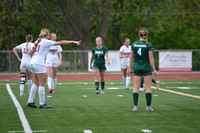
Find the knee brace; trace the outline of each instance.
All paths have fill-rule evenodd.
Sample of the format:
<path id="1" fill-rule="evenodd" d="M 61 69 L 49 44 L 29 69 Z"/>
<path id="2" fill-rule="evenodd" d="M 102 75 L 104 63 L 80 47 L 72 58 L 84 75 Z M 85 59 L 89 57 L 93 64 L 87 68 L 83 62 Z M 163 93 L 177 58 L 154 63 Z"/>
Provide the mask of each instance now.
<path id="1" fill-rule="evenodd" d="M 24 84 L 25 86 L 26 78 L 26 73 L 23 73 L 22 71 L 21 76 L 20 84 Z"/>

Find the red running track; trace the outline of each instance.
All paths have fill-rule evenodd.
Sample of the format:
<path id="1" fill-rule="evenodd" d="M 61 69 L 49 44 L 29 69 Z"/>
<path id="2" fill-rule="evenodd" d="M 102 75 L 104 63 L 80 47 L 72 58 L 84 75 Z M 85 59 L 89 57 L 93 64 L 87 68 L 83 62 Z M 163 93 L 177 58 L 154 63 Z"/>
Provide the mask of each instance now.
<path id="1" fill-rule="evenodd" d="M 179 72 L 175 73 L 169 72 L 170 73 L 165 72 L 165 73 L 160 72 L 158 76 L 153 76 L 153 78 L 157 80 L 162 79 L 200 79 L 200 72 L 182 72 L 184 73 Z M 94 80 L 94 74 L 92 73 L 77 73 L 71 74 L 73 73 L 66 74 L 68 73 L 62 74 L 64 73 L 60 73 L 57 75 L 57 79 L 60 80 Z M 16 81 L 20 80 L 20 74 L 0 74 L 0 81 Z M 121 80 L 122 78 L 122 73 L 106 73 L 105 76 L 105 80 Z"/>

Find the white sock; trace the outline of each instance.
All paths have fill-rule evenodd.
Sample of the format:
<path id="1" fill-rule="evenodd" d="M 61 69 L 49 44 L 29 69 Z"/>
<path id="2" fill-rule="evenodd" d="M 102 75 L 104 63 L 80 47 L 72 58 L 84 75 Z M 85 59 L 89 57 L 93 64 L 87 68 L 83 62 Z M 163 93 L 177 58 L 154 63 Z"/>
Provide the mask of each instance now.
<path id="1" fill-rule="evenodd" d="M 45 87 L 41 87 L 40 85 L 38 91 L 39 95 L 40 105 L 44 105 L 45 103 Z"/>
<path id="2" fill-rule="evenodd" d="M 28 98 L 28 103 L 33 103 L 34 98 L 36 93 L 37 87 L 35 84 L 33 84 L 30 91 L 29 100 Z"/>
<path id="3" fill-rule="evenodd" d="M 57 88 L 56 87 L 57 82 L 57 78 L 56 78 L 54 79 L 53 80 L 53 89 Z"/>
<path id="4" fill-rule="evenodd" d="M 32 80 L 28 80 L 28 92 L 30 95 L 30 91 L 32 86 Z"/>
<path id="5" fill-rule="evenodd" d="M 126 77 L 123 77 L 124 86 L 126 87 Z"/>
<path id="6" fill-rule="evenodd" d="M 25 85 L 24 84 L 20 84 L 20 92 L 24 92 L 24 87 Z"/>
<path id="7" fill-rule="evenodd" d="M 48 81 L 47 79 L 48 83 L 48 88 L 51 89 L 52 87 L 52 77 L 48 77 Z"/>
<path id="8" fill-rule="evenodd" d="M 126 88 L 128 88 L 130 83 L 130 77 L 126 77 Z"/>

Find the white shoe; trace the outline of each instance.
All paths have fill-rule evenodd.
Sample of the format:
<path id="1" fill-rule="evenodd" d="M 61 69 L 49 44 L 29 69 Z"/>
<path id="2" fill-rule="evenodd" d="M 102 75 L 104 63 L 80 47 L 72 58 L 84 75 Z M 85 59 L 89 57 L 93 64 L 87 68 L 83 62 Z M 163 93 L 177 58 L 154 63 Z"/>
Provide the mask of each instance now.
<path id="1" fill-rule="evenodd" d="M 156 81 L 156 88 L 159 89 L 160 82 L 158 81 Z"/>
<path id="2" fill-rule="evenodd" d="M 99 90 L 96 90 L 96 94 L 99 94 Z"/>
<path id="3" fill-rule="evenodd" d="M 139 91 L 144 91 L 144 88 L 140 88 Z"/>
<path id="4" fill-rule="evenodd" d="M 101 94 L 104 94 L 105 93 L 104 90 L 105 89 L 101 90 Z"/>

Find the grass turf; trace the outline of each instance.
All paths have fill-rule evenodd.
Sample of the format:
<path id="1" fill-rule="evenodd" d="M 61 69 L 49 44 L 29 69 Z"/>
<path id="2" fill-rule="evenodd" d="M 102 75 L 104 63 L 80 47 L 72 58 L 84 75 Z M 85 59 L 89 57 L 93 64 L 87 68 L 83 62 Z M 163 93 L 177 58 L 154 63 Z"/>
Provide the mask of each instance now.
<path id="1" fill-rule="evenodd" d="M 11 81 L 9 82 L 0 82 L 0 115 L 0 132 L 17 131 L 24 131 L 16 109 L 6 89 L 5 83 L 9 83 L 12 89 L 12 90 L 23 109 L 30 126 L 33 131 L 44 130 L 51 133 L 65 132 L 68 133 L 80 133 L 84 130 L 90 130 L 94 133 L 141 133 L 143 129 L 148 129 L 155 133 L 198 133 L 200 130 L 199 122 L 200 124 L 200 99 L 192 98 L 158 90 L 152 90 L 154 96 L 153 97 L 152 106 L 155 112 L 145 112 L 146 103 L 145 92 L 140 92 L 139 97 L 139 112 L 130 112 L 133 106 L 132 93 L 133 84 L 130 85 L 131 90 L 125 90 L 123 87 L 122 81 L 106 81 L 106 87 L 105 94 L 95 94 L 94 83 L 93 81 L 58 81 L 58 83 L 55 94 L 49 94 L 46 86 L 46 90 L 46 103 L 53 106 L 53 108 L 49 109 L 30 108 L 26 106 L 28 100 L 27 87 L 25 87 L 25 97 L 19 97 L 19 88 L 18 82 Z M 200 84 L 199 80 L 161 80 L 161 88 L 185 93 L 200 96 Z M 38 106 L 38 95 L 36 92 L 35 102 Z M 188 89 L 180 89 L 180 87 L 188 87 Z M 118 88 L 120 89 L 108 89 L 114 87 Z"/>

